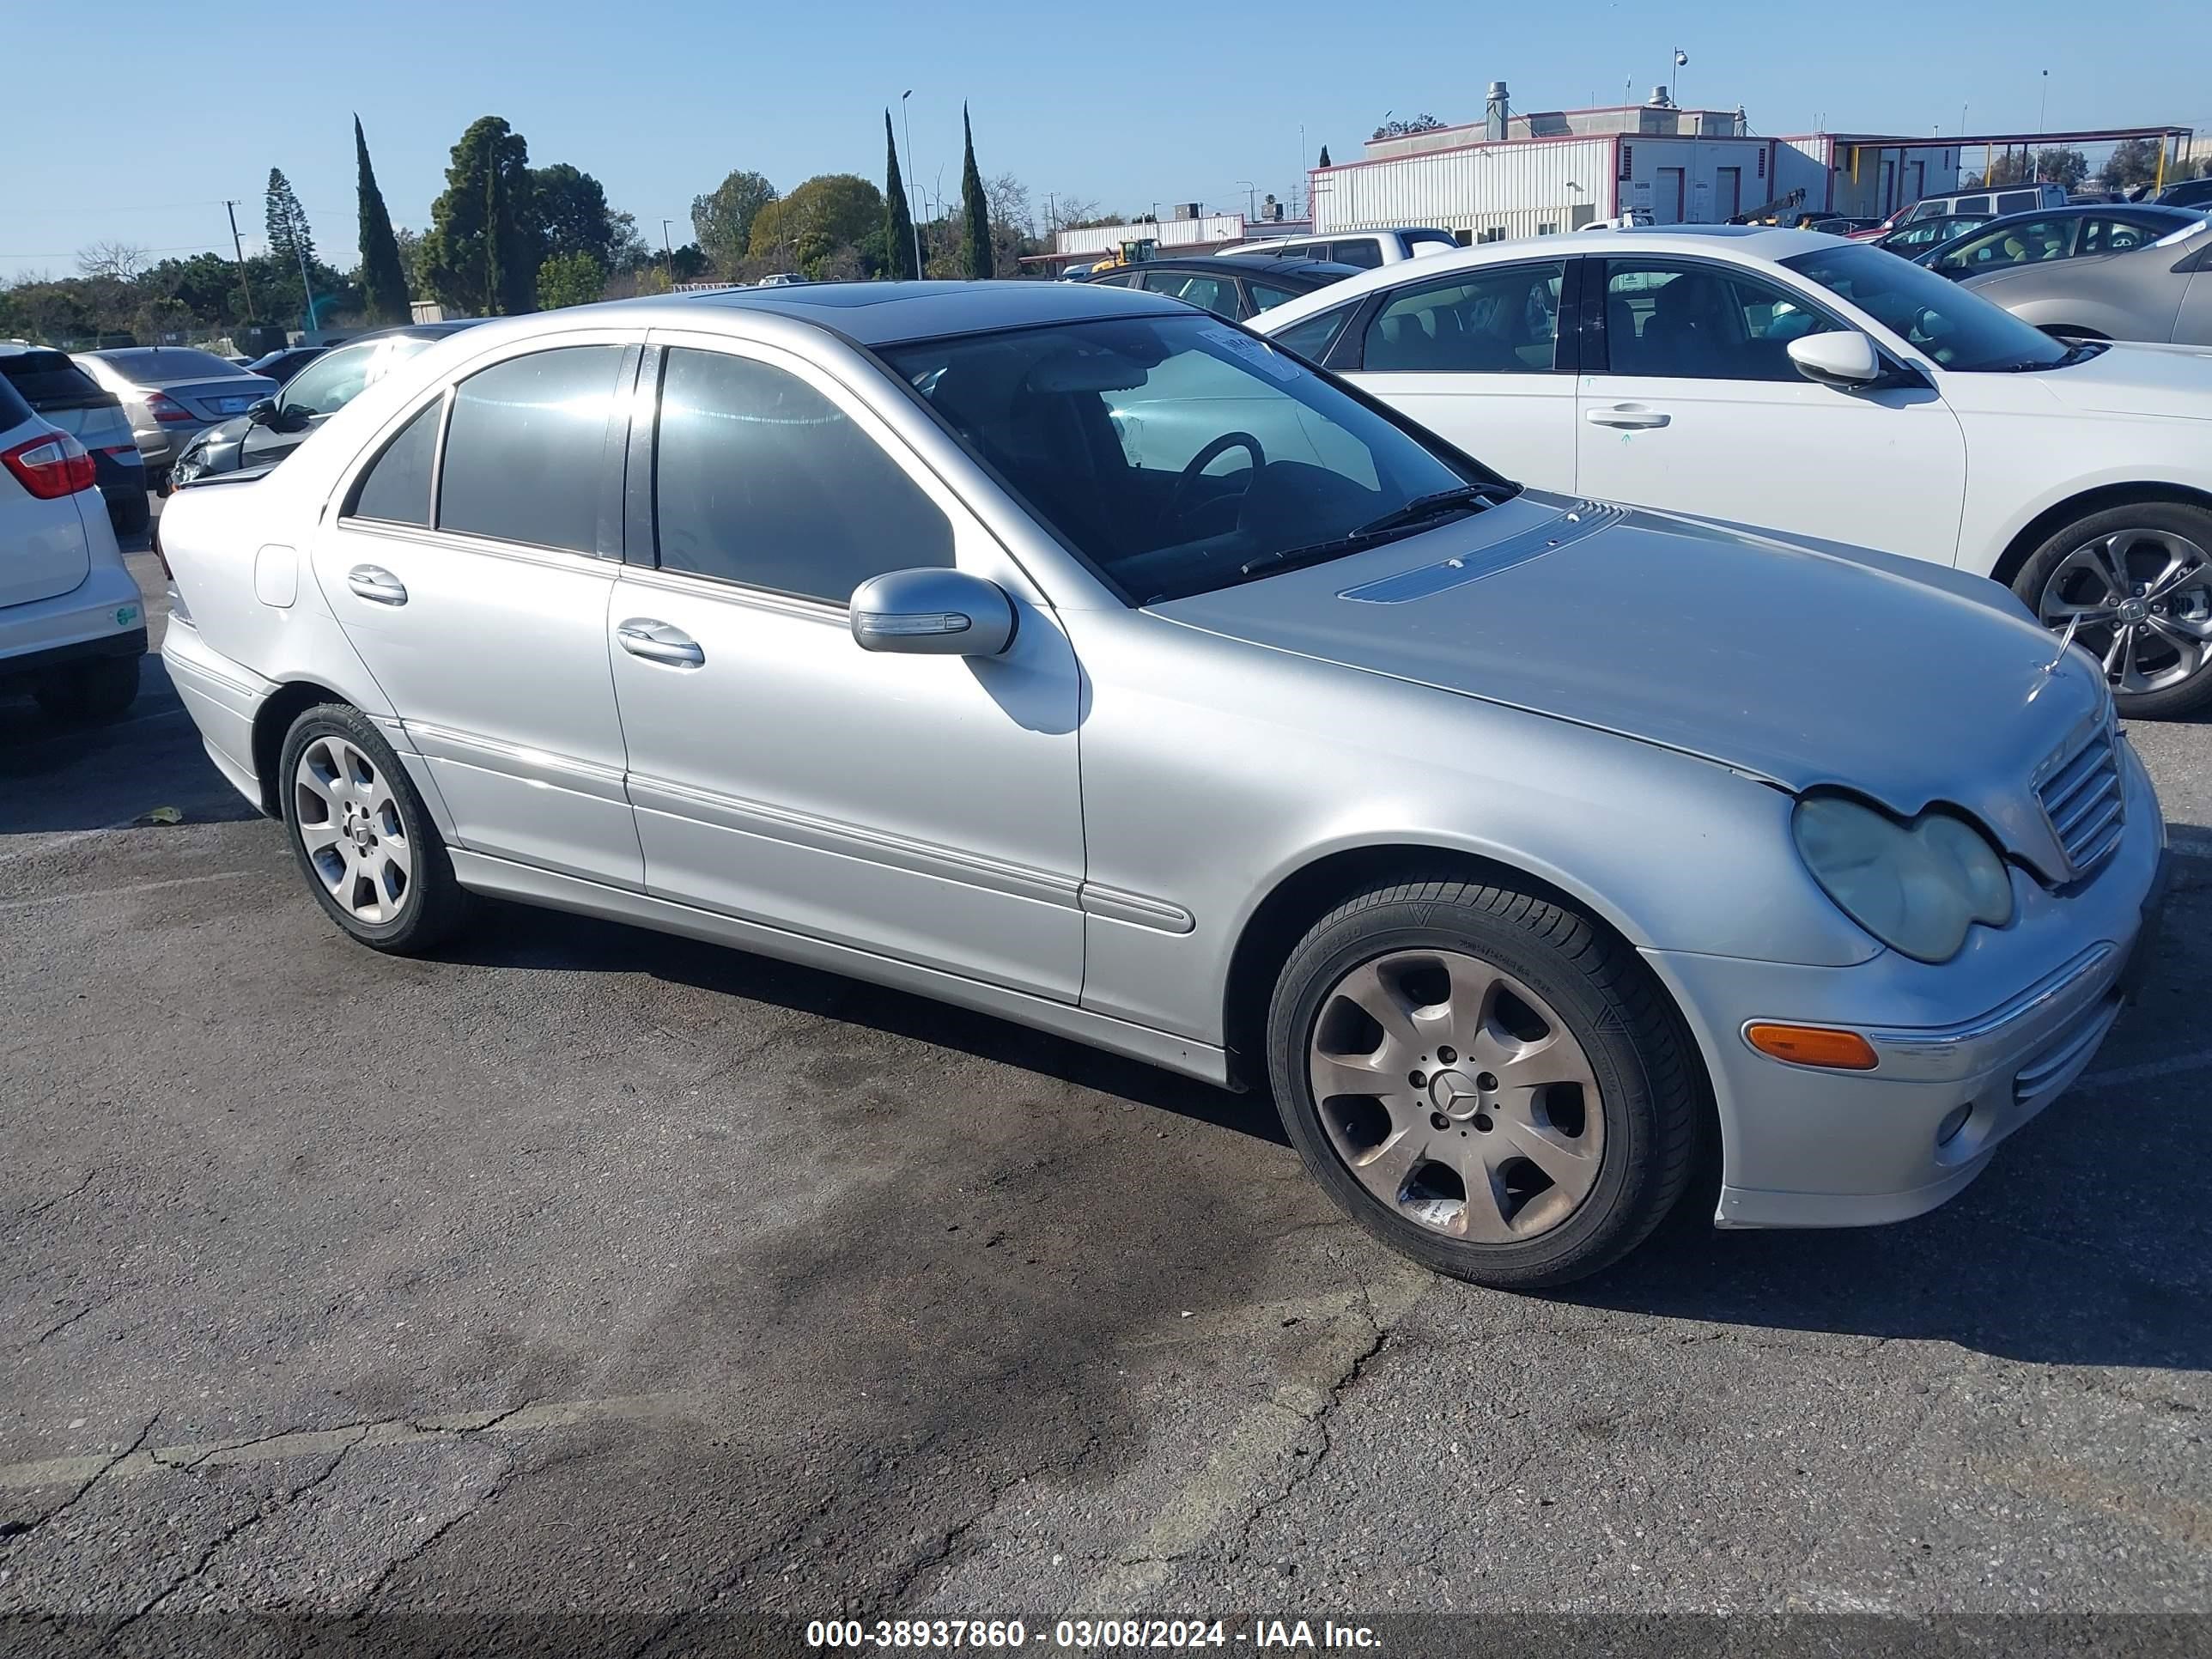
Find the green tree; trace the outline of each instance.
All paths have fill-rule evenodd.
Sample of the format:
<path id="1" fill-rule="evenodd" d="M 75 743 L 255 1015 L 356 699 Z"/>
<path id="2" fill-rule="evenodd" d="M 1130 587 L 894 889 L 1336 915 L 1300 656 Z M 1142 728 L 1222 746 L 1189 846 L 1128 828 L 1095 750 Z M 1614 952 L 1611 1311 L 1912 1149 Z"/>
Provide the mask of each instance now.
<path id="1" fill-rule="evenodd" d="M 2056 183 L 2070 191 L 2081 185 L 2088 178 L 2089 169 L 2086 156 L 2076 148 L 2051 147 L 2038 151 L 2035 159 L 2035 173 L 2041 179 Z"/>
<path id="2" fill-rule="evenodd" d="M 307 217 L 294 190 L 281 168 L 270 168 L 265 192 L 265 227 L 268 250 L 296 265 L 314 259 L 314 246 Z"/>
<path id="3" fill-rule="evenodd" d="M 757 172 L 738 170 L 729 173 L 712 193 L 694 198 L 690 216 L 698 244 L 725 275 L 732 274 L 750 258 L 754 232 L 761 210 L 779 198 L 775 187 Z"/>
<path id="4" fill-rule="evenodd" d="M 403 324 L 410 319 L 409 275 L 374 174 L 358 115 L 354 118 L 356 142 L 358 218 L 360 231 L 360 281 L 366 319 L 374 325 Z"/>
<path id="5" fill-rule="evenodd" d="M 2154 183 L 2159 176 L 2161 145 L 2151 139 L 2130 139 L 2117 145 L 2100 173 L 2100 181 L 2108 188 L 2124 190 Z"/>
<path id="6" fill-rule="evenodd" d="M 500 118 L 488 115 L 471 124 L 452 151 L 445 190 L 432 205 L 432 227 L 422 240 L 422 261 L 434 297 L 462 313 L 485 315 L 520 313 L 532 309 L 537 265 L 535 238 L 529 227 L 530 181 L 526 141 Z M 496 272 L 496 288 L 487 280 Z"/>
<path id="7" fill-rule="evenodd" d="M 541 258 L 580 252 L 587 255 L 604 270 L 612 266 L 619 230 L 617 219 L 628 217 L 611 213 L 601 182 L 569 164 L 559 163 L 530 171 L 532 228 Z"/>
<path id="8" fill-rule="evenodd" d="M 750 258 L 793 265 L 811 276 L 824 275 L 840 249 L 864 249 L 874 241 L 878 261 L 885 211 L 883 194 L 873 183 L 854 174 L 822 174 L 802 182 L 786 197 L 765 207 L 753 220 L 749 246 Z"/>
<path id="9" fill-rule="evenodd" d="M 550 255 L 541 264 L 537 275 L 537 299 L 539 308 L 547 310 L 594 302 L 601 297 L 605 285 L 605 271 L 590 252 L 580 250 Z"/>
<path id="10" fill-rule="evenodd" d="M 1332 164 L 1328 146 L 1324 143 L 1320 149 L 1317 161 L 1317 166 L 1323 168 L 1329 167 Z"/>
<path id="11" fill-rule="evenodd" d="M 976 162 L 968 108 L 963 101 L 963 115 L 964 147 L 961 189 L 961 198 L 963 223 L 963 252 L 965 273 L 971 279 L 989 279 L 994 273 L 989 204 Z"/>
<path id="12" fill-rule="evenodd" d="M 893 280 L 913 280 L 921 275 L 916 260 L 916 236 L 903 185 L 890 111 L 884 112 L 887 147 L 886 217 L 884 228 L 886 274 Z"/>

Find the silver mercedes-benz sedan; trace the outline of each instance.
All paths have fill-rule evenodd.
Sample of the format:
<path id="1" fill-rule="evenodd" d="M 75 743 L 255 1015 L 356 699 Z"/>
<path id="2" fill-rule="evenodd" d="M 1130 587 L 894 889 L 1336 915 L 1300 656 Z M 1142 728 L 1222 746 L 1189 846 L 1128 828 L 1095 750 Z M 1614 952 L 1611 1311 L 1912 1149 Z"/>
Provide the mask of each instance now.
<path id="1" fill-rule="evenodd" d="M 1528 491 L 1266 341 L 1158 295 L 1087 285 L 926 283 L 722 291 L 490 322 L 441 342 L 348 404 L 275 471 L 186 486 L 162 520 L 177 594 L 163 655 L 219 769 L 286 830 L 307 888 L 341 929 L 378 950 L 429 950 L 483 893 L 623 920 L 904 987 L 1233 1086 L 1270 1087 L 1300 1155 L 1335 1200 L 1384 1241 L 1437 1269 L 1502 1286 L 1553 1285 L 1591 1272 L 1643 1240 L 1715 1157 L 1723 1226 L 1849 1225 L 1911 1217 L 1955 1194 L 2088 1064 L 2145 957 L 2166 855 L 2160 810 L 2092 660 L 2053 639 L 2000 586 L 1923 563 Z"/>

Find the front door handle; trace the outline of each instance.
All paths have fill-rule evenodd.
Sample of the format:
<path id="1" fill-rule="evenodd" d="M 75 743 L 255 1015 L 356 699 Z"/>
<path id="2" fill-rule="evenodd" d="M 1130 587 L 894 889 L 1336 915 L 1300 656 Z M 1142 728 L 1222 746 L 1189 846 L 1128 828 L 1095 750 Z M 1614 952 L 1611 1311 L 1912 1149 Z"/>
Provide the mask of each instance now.
<path id="1" fill-rule="evenodd" d="M 354 566 L 348 573 L 346 580 L 352 592 L 364 599 L 392 606 L 404 605 L 407 601 L 409 594 L 404 585 L 392 574 L 380 567 L 369 564 Z"/>
<path id="2" fill-rule="evenodd" d="M 694 668 L 704 663 L 703 649 L 686 634 L 670 624 L 648 618 L 631 618 L 618 623 L 616 633 L 622 647 L 634 656 L 666 665 Z"/>
<path id="3" fill-rule="evenodd" d="M 1627 429 L 1648 429 L 1662 428 L 1670 423 L 1670 414 L 1635 404 L 1586 409 L 1584 418 L 1590 424 Z"/>

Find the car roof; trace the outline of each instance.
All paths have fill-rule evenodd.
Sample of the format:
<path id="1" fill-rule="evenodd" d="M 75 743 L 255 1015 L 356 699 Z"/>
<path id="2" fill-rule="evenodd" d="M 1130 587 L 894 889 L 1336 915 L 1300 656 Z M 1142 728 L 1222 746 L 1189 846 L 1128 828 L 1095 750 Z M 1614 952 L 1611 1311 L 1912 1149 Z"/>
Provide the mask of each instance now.
<path id="1" fill-rule="evenodd" d="M 1977 234 L 2002 229 L 2018 223 L 2075 217 L 2142 215 L 2154 222 L 2169 224 L 2175 230 L 2185 228 L 2191 222 L 2206 222 L 2206 215 L 2199 210 L 2144 202 L 2120 204 L 2111 203 L 2076 204 L 2019 211 L 1990 218 L 1977 228 Z"/>
<path id="2" fill-rule="evenodd" d="M 1369 268 L 1330 261 L 1304 258 L 1276 260 L 1259 268 L 1239 264 L 1229 270 L 1249 281 L 1287 274 L 1328 280 L 1360 274 Z M 1093 281 L 1127 271 L 1160 270 L 1218 276 L 1225 274 L 1218 256 L 1207 255 L 1142 261 L 1133 265 L 1121 266 L 1082 279 Z"/>
<path id="3" fill-rule="evenodd" d="M 590 319 L 619 325 L 677 328 L 699 327 L 705 317 L 717 312 L 753 313 L 807 324 L 835 332 L 867 348 L 939 337 L 1145 313 L 1186 316 L 1191 308 L 1177 300 L 1135 289 L 1085 283 L 1006 280 L 823 283 L 776 289 L 744 289 L 616 301 L 558 312 L 564 322 Z M 493 325 L 526 328 L 532 319 L 519 319 Z"/>

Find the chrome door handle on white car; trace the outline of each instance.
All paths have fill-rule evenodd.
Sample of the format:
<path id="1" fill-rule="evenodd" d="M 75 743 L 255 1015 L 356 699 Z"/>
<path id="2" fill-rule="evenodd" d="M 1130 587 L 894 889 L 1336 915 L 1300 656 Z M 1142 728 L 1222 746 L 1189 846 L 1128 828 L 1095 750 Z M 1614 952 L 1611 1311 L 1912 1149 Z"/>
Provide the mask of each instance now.
<path id="1" fill-rule="evenodd" d="M 686 634 L 670 624 L 649 619 L 635 618 L 622 622 L 617 628 L 617 639 L 625 651 L 641 659 L 671 666 L 694 667 L 704 664 L 703 649 Z"/>
<path id="2" fill-rule="evenodd" d="M 347 574 L 347 582 L 352 592 L 362 599 L 383 605 L 396 606 L 404 605 L 408 598 L 407 589 L 392 573 L 378 566 L 365 564 L 353 567 Z"/>
<path id="3" fill-rule="evenodd" d="M 1662 428 L 1670 423 L 1671 415 L 1638 405 L 1625 404 L 1588 409 L 1585 412 L 1585 420 L 1594 425 L 1633 429 Z"/>

